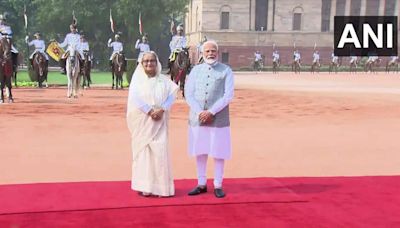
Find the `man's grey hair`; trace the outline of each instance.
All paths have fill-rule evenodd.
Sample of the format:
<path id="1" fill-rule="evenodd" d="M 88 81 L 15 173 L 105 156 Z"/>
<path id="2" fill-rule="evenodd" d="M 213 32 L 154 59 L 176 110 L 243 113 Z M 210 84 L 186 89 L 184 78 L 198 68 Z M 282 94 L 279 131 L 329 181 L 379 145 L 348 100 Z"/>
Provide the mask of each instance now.
<path id="1" fill-rule="evenodd" d="M 213 44 L 216 48 L 218 52 L 218 48 L 219 49 L 217 42 L 214 40 L 207 40 L 206 43 L 205 41 L 201 47 L 201 52 L 204 52 L 204 46 L 207 44 Z"/>

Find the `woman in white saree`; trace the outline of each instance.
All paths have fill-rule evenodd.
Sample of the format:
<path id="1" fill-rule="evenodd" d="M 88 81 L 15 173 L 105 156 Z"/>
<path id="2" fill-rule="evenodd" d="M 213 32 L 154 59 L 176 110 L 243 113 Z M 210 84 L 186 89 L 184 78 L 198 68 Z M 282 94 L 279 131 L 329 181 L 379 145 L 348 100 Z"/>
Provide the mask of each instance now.
<path id="1" fill-rule="evenodd" d="M 161 65 L 155 52 L 144 52 L 141 62 L 137 67 L 132 77 L 129 90 L 127 113 L 127 122 L 131 135 L 131 144 L 133 157 L 132 172 L 132 179 L 131 188 L 143 196 L 148 196 L 153 195 L 165 197 L 174 195 L 174 187 L 173 178 L 170 165 L 170 158 L 168 146 L 168 132 L 169 110 L 175 100 L 176 93 L 179 87 L 167 77 L 161 73 Z"/>

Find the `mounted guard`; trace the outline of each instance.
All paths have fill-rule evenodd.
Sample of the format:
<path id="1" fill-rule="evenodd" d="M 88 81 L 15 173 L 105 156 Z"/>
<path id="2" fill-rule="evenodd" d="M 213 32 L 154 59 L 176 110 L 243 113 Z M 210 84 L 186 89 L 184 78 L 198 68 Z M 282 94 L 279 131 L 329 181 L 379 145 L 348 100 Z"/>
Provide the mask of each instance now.
<path id="1" fill-rule="evenodd" d="M 172 32 L 173 36 L 171 40 L 169 45 L 171 53 L 169 57 L 169 61 L 168 66 L 171 72 L 171 68 L 173 64 L 173 63 L 176 59 L 176 57 L 180 51 L 182 51 L 186 46 L 187 41 L 185 36 L 184 35 L 184 29 L 182 25 L 178 25 L 176 29 L 176 35 L 174 29 L 174 25 L 172 22 L 171 30 L 171 34 Z"/>
<path id="2" fill-rule="evenodd" d="M 62 48 L 63 48 L 67 47 L 66 51 L 61 57 L 60 61 L 61 69 L 62 67 L 61 72 L 62 74 L 66 74 L 66 59 L 71 51 L 72 50 L 76 50 L 79 54 L 79 60 L 80 66 L 82 66 L 84 57 L 82 50 L 80 46 L 81 44 L 81 40 L 80 35 L 77 31 L 77 25 L 74 23 L 70 25 L 70 30 L 71 32 L 67 34 L 63 42 L 61 43 L 56 43 Z"/>

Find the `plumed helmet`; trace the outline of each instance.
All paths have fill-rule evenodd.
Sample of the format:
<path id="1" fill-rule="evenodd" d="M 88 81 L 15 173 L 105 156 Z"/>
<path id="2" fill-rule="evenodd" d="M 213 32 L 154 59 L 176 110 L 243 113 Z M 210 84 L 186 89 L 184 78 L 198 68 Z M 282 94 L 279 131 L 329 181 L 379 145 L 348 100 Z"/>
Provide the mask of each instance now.
<path id="1" fill-rule="evenodd" d="M 184 30 L 183 25 L 178 25 L 177 27 L 177 31 L 183 31 Z"/>

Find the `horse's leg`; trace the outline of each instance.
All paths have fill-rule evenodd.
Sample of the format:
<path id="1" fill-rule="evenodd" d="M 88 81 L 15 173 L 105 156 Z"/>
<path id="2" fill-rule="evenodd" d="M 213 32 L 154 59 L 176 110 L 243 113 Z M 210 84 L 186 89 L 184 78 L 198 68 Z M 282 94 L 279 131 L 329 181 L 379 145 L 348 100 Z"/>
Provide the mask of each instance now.
<path id="1" fill-rule="evenodd" d="M 78 98 L 79 94 L 79 92 L 82 97 L 83 93 L 80 89 L 81 75 L 79 74 L 77 74 L 76 81 L 76 94 Z"/>
<path id="2" fill-rule="evenodd" d="M 81 86 L 84 90 L 86 87 L 86 72 L 84 72 L 82 76 L 82 82 Z"/>
<path id="3" fill-rule="evenodd" d="M 8 76 L 10 77 L 5 77 L 6 79 L 6 85 L 8 89 L 9 93 L 9 95 L 8 99 L 9 103 L 13 103 L 12 88 L 12 75 Z"/>
<path id="4" fill-rule="evenodd" d="M 180 80 L 180 87 L 182 91 L 182 96 L 185 97 L 184 90 L 185 82 L 186 74 L 186 70 L 183 70 L 182 73 Z"/>
<path id="5" fill-rule="evenodd" d="M 72 94 L 72 87 L 71 83 L 72 84 L 70 75 L 71 73 L 72 72 L 67 72 L 68 80 L 67 93 L 67 97 L 70 98 L 71 98 Z"/>
<path id="6" fill-rule="evenodd" d="M 114 71 L 112 71 L 112 89 L 114 89 L 114 80 L 115 74 L 114 76 Z"/>
<path id="7" fill-rule="evenodd" d="M 5 80 L 4 81 L 5 77 L 3 74 L 0 74 L 0 88 L 1 92 L 0 103 L 4 103 L 4 94 Z"/>
<path id="8" fill-rule="evenodd" d="M 122 72 L 120 77 L 120 81 L 121 89 L 123 89 L 123 72 Z"/>
<path id="9" fill-rule="evenodd" d="M 14 84 L 16 88 L 17 86 L 17 71 L 15 71 L 13 75 L 14 77 Z"/>

